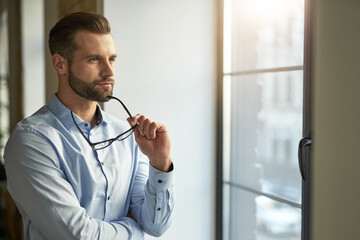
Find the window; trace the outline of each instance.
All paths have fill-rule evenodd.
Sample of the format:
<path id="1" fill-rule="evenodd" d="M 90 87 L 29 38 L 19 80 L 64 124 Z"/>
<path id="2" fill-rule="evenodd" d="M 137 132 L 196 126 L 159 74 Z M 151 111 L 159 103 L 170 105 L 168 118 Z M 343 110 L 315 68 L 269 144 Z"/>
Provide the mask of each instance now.
<path id="1" fill-rule="evenodd" d="M 9 100 L 8 81 L 9 73 L 8 38 L 8 12 L 6 8 L 2 6 L 0 1 L 0 239 L 9 239 L 10 237 L 9 233 L 7 229 L 7 223 L 5 207 L 6 205 L 6 190 L 5 173 L 3 156 L 5 144 L 7 139 L 9 135 Z"/>
<path id="2" fill-rule="evenodd" d="M 8 21 L 7 10 L 0 8 L 0 163 L 3 163 L 3 153 L 5 144 L 9 134 L 9 115 L 8 104 L 9 106 L 8 99 L 8 78 L 9 72 L 8 55 Z"/>
<path id="3" fill-rule="evenodd" d="M 246 240 L 301 239 L 301 215 L 302 183 L 299 171 L 297 155 L 298 143 L 302 136 L 304 28 L 304 0 L 224 0 L 223 17 L 223 152 L 223 186 L 223 229 L 222 234 L 224 240 L 246 239 Z"/>

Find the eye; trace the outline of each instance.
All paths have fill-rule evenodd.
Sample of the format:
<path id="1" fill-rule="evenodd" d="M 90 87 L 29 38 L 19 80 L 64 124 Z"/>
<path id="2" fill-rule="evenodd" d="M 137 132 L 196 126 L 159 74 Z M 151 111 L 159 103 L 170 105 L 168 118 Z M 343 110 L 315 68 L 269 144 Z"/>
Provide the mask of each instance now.
<path id="1" fill-rule="evenodd" d="M 115 62 L 116 58 L 114 57 L 110 57 L 112 58 L 109 58 L 110 63 L 111 62 Z"/>
<path id="2" fill-rule="evenodd" d="M 98 61 L 98 57 L 92 57 L 87 60 L 90 62 L 94 62 Z"/>

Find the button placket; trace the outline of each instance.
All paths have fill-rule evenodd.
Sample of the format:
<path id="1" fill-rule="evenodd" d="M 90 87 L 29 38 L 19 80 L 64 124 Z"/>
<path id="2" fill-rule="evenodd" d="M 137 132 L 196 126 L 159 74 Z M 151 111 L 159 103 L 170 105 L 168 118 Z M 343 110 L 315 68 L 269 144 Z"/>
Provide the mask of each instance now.
<path id="1" fill-rule="evenodd" d="M 88 123 L 84 121 L 80 126 L 80 128 L 86 137 L 91 141 L 90 139 L 91 133 L 91 131 L 89 123 Z"/>

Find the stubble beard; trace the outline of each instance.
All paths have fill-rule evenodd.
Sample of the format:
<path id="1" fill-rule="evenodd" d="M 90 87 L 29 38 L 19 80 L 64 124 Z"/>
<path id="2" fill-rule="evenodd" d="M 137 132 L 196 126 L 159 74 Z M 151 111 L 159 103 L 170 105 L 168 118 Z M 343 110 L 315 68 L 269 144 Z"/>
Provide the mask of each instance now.
<path id="1" fill-rule="evenodd" d="M 105 102 L 109 101 L 110 100 L 107 96 L 112 96 L 113 92 L 114 79 L 112 78 L 105 78 L 101 80 L 96 80 L 90 83 L 76 77 L 71 70 L 69 70 L 69 74 L 68 81 L 70 86 L 75 93 L 81 97 L 92 101 Z M 98 84 L 102 83 L 103 82 L 111 82 L 112 86 L 110 88 L 106 89 L 100 89 L 100 90 L 96 88 Z"/>

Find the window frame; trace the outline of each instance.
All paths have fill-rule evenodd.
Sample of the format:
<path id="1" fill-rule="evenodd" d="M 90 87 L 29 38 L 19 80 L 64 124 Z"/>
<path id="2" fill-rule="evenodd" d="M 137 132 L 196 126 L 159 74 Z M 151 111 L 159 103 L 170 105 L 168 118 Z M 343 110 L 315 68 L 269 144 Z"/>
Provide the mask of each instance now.
<path id="1" fill-rule="evenodd" d="M 223 86 L 224 82 L 224 76 L 235 74 L 233 73 L 224 73 L 223 68 L 224 61 L 223 57 L 224 49 L 223 45 L 224 41 L 223 37 L 224 29 L 224 0 L 218 0 L 216 4 L 217 6 L 217 72 L 216 95 L 217 101 L 216 111 L 217 115 L 216 124 L 216 169 L 216 194 L 215 198 L 216 202 L 215 216 L 216 222 L 215 234 L 216 240 L 222 240 L 224 235 L 224 216 L 223 218 L 224 210 L 224 172 L 224 160 L 223 156 L 224 152 L 223 124 L 224 110 L 223 106 L 224 102 Z M 302 133 L 303 137 L 311 137 L 312 127 L 312 110 L 311 106 L 312 100 L 312 68 L 311 70 L 312 62 L 311 47 L 313 44 L 313 35 L 311 27 L 313 13 L 310 7 L 310 0 L 304 0 L 304 42 L 303 65 L 284 68 L 276 68 L 248 71 L 243 74 L 253 73 L 272 72 L 291 70 L 303 70 L 303 120 Z M 311 201 L 310 197 L 311 187 L 310 183 L 311 177 L 311 155 L 309 152 L 306 157 L 307 159 L 306 170 L 307 180 L 302 182 L 302 202 L 300 205 L 302 213 L 301 240 L 310 240 L 310 221 Z M 272 199 L 286 203 L 286 199 L 278 199 L 273 195 L 248 189 L 244 186 L 239 187 L 250 192 L 268 197 Z M 286 204 L 293 205 L 292 201 Z"/>

